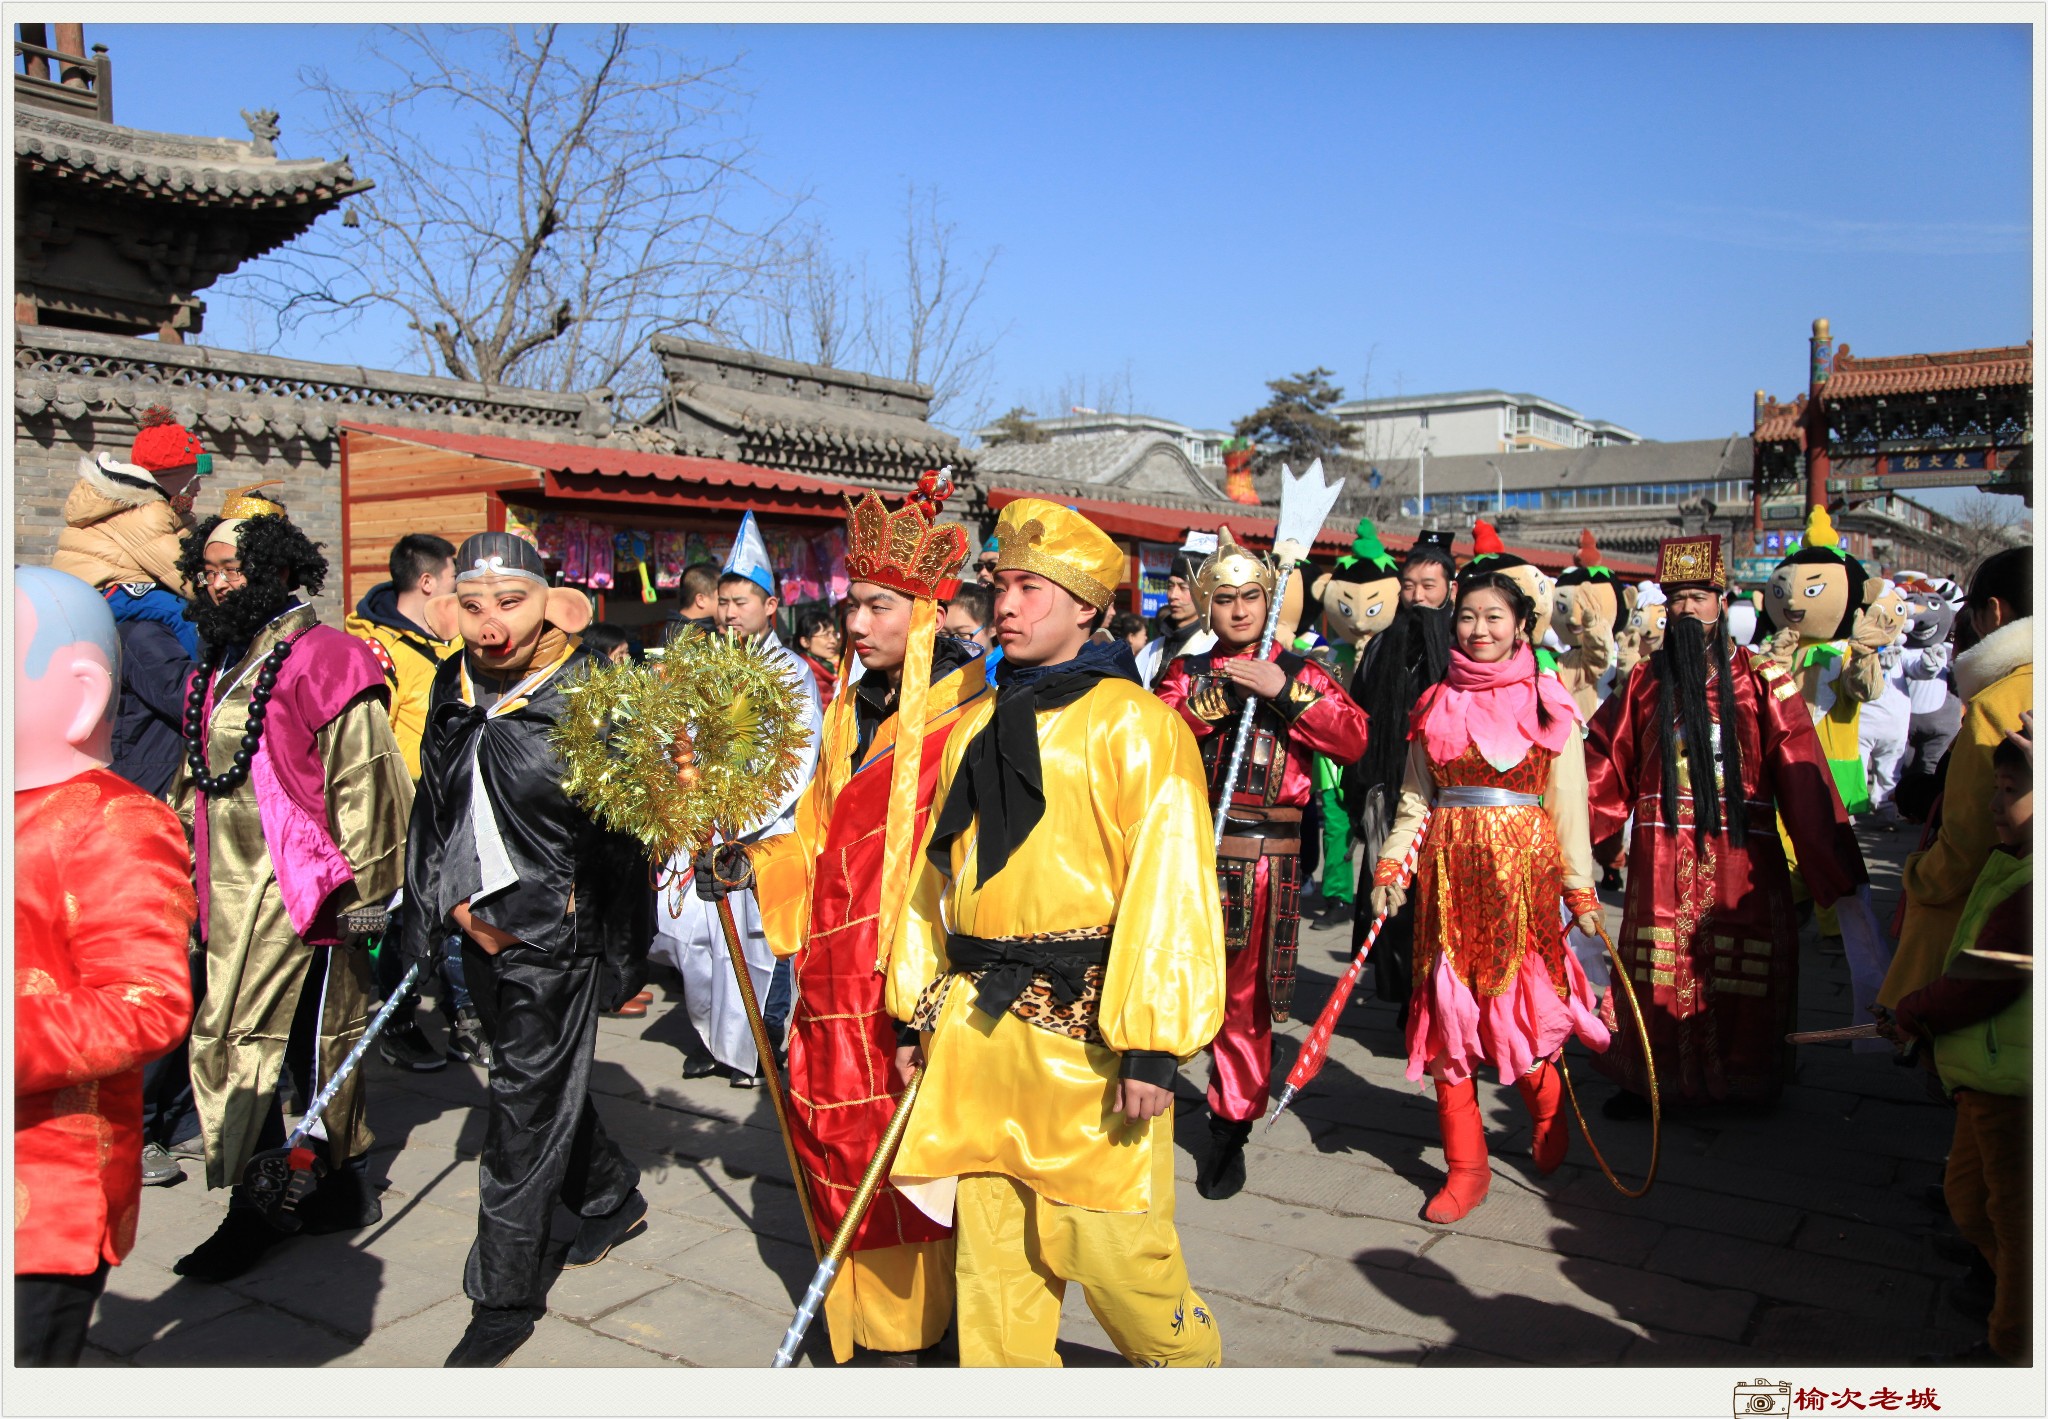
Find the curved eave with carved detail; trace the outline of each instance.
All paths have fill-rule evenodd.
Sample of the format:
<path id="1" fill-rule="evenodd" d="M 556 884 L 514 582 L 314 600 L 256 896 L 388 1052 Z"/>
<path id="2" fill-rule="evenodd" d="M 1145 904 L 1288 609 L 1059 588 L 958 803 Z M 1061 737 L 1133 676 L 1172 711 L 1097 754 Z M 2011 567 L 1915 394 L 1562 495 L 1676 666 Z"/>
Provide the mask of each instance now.
<path id="1" fill-rule="evenodd" d="M 260 155 L 251 143 L 159 133 L 110 125 L 79 116 L 51 114 L 17 106 L 14 144 L 17 175 L 50 191 L 119 201 L 159 211 L 167 207 L 204 212 L 229 212 L 301 231 L 350 196 L 370 189 L 374 184 L 356 177 L 347 160 L 283 160 Z"/>

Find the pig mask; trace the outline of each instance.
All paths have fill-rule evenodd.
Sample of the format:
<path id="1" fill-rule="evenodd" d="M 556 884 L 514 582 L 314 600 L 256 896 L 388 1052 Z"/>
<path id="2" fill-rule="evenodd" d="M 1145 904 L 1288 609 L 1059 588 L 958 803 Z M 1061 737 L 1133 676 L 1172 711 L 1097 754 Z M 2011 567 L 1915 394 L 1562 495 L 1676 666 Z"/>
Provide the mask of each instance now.
<path id="1" fill-rule="evenodd" d="M 510 677 L 528 670 L 549 626 L 572 635 L 588 626 L 593 612 L 589 600 L 580 590 L 548 586 L 542 560 L 533 546 L 507 533 L 486 533 L 468 538 L 457 553 L 455 592 L 430 599 L 425 612 L 429 629 L 442 640 L 460 637 L 477 666 L 495 676 Z"/>

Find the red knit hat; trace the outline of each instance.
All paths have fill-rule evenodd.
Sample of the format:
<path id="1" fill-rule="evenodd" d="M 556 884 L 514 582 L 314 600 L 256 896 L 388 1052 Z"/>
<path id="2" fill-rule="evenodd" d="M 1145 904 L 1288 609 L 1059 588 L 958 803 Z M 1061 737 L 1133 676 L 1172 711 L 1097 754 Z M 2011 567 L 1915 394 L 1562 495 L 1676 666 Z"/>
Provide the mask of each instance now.
<path id="1" fill-rule="evenodd" d="M 177 423 L 172 413 L 166 408 L 158 406 L 146 410 L 142 417 L 140 430 L 132 446 L 130 461 L 155 473 L 192 466 L 206 456 L 205 451 L 194 435 Z"/>
<path id="2" fill-rule="evenodd" d="M 1505 550 L 1495 528 L 1483 519 L 1477 519 L 1474 525 L 1474 555 L 1501 554 Z"/>
<path id="3" fill-rule="evenodd" d="M 1579 546 L 1574 558 L 1575 565 L 1583 569 L 1588 569 L 1602 565 L 1602 558 L 1594 535 L 1590 529 L 1581 529 Z"/>

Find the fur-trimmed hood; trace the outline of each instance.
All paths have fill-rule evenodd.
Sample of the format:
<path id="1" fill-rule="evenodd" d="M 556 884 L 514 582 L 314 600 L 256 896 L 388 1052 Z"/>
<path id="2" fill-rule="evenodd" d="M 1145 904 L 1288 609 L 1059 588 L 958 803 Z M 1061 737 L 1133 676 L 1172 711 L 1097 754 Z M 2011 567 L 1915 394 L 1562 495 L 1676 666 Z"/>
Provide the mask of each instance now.
<path id="1" fill-rule="evenodd" d="M 2032 663 L 2034 647 L 2031 617 L 2022 617 L 1997 629 L 1955 660 L 1953 667 L 1953 684 L 1958 697 L 1967 702 L 2015 671 Z"/>
<path id="2" fill-rule="evenodd" d="M 140 467 L 118 463 L 103 456 L 99 459 L 80 458 L 79 477 L 64 506 L 65 528 L 60 531 L 51 565 L 99 588 L 112 584 L 159 583 L 187 600 L 192 594 L 177 565 L 186 528 L 155 479 Z"/>

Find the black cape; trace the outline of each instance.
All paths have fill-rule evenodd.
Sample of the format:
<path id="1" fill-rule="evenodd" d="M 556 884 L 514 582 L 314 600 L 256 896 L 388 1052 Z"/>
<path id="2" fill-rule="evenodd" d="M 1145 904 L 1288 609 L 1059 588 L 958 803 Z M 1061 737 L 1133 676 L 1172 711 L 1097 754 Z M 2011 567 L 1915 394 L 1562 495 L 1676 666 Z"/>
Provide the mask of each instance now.
<path id="1" fill-rule="evenodd" d="M 481 872 L 472 825 L 472 759 L 478 767 L 516 883 L 470 905 L 471 914 L 564 964 L 574 956 L 602 955 L 607 967 L 606 1005 L 626 981 L 635 992 L 645 977 L 645 959 L 653 928 L 648 855 L 634 838 L 606 830 L 566 796 L 561 787 L 563 765 L 548 736 L 567 704 L 563 691 L 598 663 L 580 645 L 524 706 L 494 718 L 463 703 L 459 685 L 465 654 L 452 655 L 440 668 L 433 686 L 422 746 L 422 774 L 409 829 L 403 944 L 408 959 L 428 959 L 454 927 L 451 910 L 480 890 Z"/>

